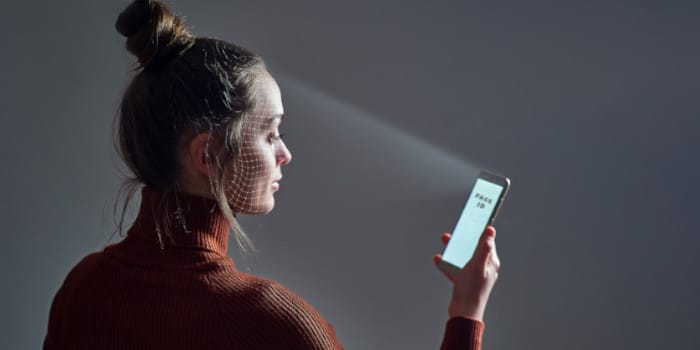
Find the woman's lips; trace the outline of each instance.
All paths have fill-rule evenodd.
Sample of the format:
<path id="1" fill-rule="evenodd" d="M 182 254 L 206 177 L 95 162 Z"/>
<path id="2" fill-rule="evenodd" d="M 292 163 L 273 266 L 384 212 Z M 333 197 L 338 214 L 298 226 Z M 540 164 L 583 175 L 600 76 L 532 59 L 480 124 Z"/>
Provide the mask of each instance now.
<path id="1" fill-rule="evenodd" d="M 277 189 L 278 191 L 280 186 L 279 182 L 282 178 L 281 174 L 277 179 L 274 180 L 271 186 L 273 190 L 277 191 Z"/>

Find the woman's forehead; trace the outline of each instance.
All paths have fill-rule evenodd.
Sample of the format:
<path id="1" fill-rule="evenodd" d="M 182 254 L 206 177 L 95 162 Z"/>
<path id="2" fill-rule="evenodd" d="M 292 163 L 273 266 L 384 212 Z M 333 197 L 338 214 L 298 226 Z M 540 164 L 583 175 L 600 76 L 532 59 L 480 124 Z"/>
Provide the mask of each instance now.
<path id="1" fill-rule="evenodd" d="M 272 128 L 278 126 L 281 122 L 283 118 L 282 114 L 256 113 L 252 113 L 246 120 L 244 127 L 250 128 L 261 129 L 267 129 Z"/>
<path id="2" fill-rule="evenodd" d="M 253 104 L 251 112 L 246 119 L 245 127 L 264 129 L 278 125 L 281 121 L 284 112 L 282 104 L 280 91 L 278 86 L 272 77 L 265 70 L 257 76 L 253 92 Z"/>
<path id="3" fill-rule="evenodd" d="M 282 115 L 284 112 L 282 104 L 280 89 L 276 82 L 268 72 L 264 71 L 258 76 L 256 96 L 256 109 L 258 109 L 260 113 L 269 115 L 270 116 Z"/>

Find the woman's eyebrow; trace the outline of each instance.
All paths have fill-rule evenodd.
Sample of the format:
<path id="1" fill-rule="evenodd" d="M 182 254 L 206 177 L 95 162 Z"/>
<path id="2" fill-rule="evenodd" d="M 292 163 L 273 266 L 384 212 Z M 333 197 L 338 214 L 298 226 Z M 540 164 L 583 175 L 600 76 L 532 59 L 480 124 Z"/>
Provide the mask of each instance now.
<path id="1" fill-rule="evenodd" d="M 275 121 L 279 119 L 280 121 L 281 122 L 284 116 L 284 114 L 276 114 L 269 118 L 268 118 L 264 121 L 264 125 L 267 126 L 272 125 Z"/>

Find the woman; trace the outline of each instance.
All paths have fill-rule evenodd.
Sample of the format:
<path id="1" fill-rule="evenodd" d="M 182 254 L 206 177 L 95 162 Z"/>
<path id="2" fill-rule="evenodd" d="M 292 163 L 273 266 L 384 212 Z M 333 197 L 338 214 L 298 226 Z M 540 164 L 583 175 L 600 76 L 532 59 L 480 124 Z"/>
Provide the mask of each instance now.
<path id="1" fill-rule="evenodd" d="M 124 94 L 118 119 L 120 153 L 134 176 L 128 180 L 127 204 L 137 185 L 143 185 L 139 212 L 125 239 L 87 256 L 71 271 L 53 301 L 44 349 L 341 349 L 331 326 L 305 301 L 278 283 L 237 271 L 227 252 L 228 232 L 232 231 L 241 249 L 246 253 L 253 247 L 237 223 L 236 214 L 266 214 L 274 208 L 274 192 L 278 190 L 282 167 L 292 160 L 278 130 L 284 114 L 279 88 L 258 56 L 235 45 L 219 40 L 194 37 L 177 17 L 158 1 L 136 0 L 117 17 L 116 29 L 127 38 L 127 49 L 137 56 L 140 67 Z M 448 319 L 442 349 L 479 349 L 483 330 L 483 312 L 500 267 L 494 244 L 495 230 L 490 227 L 483 234 L 475 255 L 462 272 L 451 279 L 454 285 Z M 443 234 L 443 244 L 449 240 L 449 234 Z"/>

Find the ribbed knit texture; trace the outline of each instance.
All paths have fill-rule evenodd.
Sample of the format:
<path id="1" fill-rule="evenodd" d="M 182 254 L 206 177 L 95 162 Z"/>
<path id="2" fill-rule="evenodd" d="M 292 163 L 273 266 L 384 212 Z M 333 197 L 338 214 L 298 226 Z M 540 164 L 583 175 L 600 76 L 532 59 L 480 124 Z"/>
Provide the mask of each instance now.
<path id="1" fill-rule="evenodd" d="M 461 317 L 454 317 L 448 321 L 441 349 L 443 350 L 454 349 L 477 350 L 481 350 L 481 341 L 484 328 L 484 323 Z"/>
<path id="2" fill-rule="evenodd" d="M 145 187 L 142 191 L 142 201 L 138 215 L 126 238 L 86 257 L 71 270 L 55 297 L 50 312 L 48 330 L 43 349 L 341 349 L 332 327 L 304 300 L 278 283 L 237 271 L 231 258 L 227 256 L 229 224 L 213 200 L 187 194 L 164 194 Z M 479 349 L 483 327 L 482 322 L 456 318 L 448 321 L 441 349 Z M 171 237 L 166 236 L 160 218 L 164 212 L 172 214 Z M 158 240 L 157 230 L 163 233 L 162 243 Z"/>

